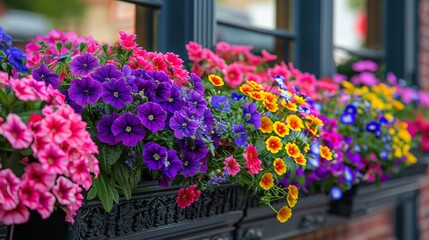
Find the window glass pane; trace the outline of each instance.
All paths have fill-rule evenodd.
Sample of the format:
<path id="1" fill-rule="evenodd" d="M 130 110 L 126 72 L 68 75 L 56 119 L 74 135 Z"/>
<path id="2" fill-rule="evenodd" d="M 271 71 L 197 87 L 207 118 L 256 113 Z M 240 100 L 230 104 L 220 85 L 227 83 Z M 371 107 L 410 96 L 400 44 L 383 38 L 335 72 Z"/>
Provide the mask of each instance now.
<path id="1" fill-rule="evenodd" d="M 54 28 L 66 32 L 73 31 L 82 36 L 91 36 L 100 41 L 110 43 L 116 42 L 118 38 L 117 31 L 124 30 L 130 33 L 134 33 L 135 11 L 135 4 L 112 0 L 65 0 L 61 1 L 55 0 L 44 0 L 42 5 L 39 1 L 17 0 L 3 0 L 0 4 L 3 7 L 0 12 L 0 25 L 13 37 L 19 42 L 26 42 L 31 38 L 39 34 L 45 34 Z"/>
<path id="2" fill-rule="evenodd" d="M 293 0 L 216 0 L 216 10 L 217 18 L 231 21 L 243 24 L 270 29 L 281 29 L 293 31 Z"/>

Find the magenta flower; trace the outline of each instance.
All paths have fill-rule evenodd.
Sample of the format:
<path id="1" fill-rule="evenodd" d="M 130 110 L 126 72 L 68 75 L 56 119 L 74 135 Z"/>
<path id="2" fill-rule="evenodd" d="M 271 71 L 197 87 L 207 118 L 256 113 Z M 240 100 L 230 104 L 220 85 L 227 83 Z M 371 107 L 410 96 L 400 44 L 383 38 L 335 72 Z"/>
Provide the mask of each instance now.
<path id="1" fill-rule="evenodd" d="M 69 165 L 68 166 L 69 172 L 70 170 L 71 179 L 75 182 L 81 185 L 88 191 L 92 184 L 92 179 L 88 169 L 89 169 L 88 165 L 84 158 L 81 158 L 74 161 L 71 161 Z"/>
<path id="2" fill-rule="evenodd" d="M 73 59 L 70 64 L 71 71 L 73 75 L 79 75 L 84 76 L 91 72 L 96 68 L 100 66 L 99 65 L 97 58 L 93 57 L 90 53 L 86 53 Z"/>
<path id="3" fill-rule="evenodd" d="M 113 122 L 112 128 L 112 132 L 117 140 L 121 141 L 124 145 L 132 147 L 137 145 L 137 143 L 145 138 L 146 133 L 143 125 L 137 116 L 133 115 L 127 112 Z"/>
<path id="4" fill-rule="evenodd" d="M 64 151 L 59 148 L 58 145 L 52 144 L 51 143 L 46 145 L 44 149 L 39 151 L 38 156 L 40 162 L 43 169 L 46 170 L 51 173 L 64 174 L 62 173 L 68 172 L 67 166 L 68 164 L 68 160 Z"/>
<path id="5" fill-rule="evenodd" d="M 360 61 L 353 63 L 352 68 L 354 71 L 359 72 L 369 71 L 372 72 L 376 71 L 378 68 L 378 64 L 370 60 L 360 60 Z"/>
<path id="6" fill-rule="evenodd" d="M 120 71 L 117 69 L 117 67 L 111 64 L 108 64 L 104 66 L 97 69 L 96 72 L 92 73 L 91 76 L 96 80 L 102 83 L 107 82 L 108 82 L 112 79 L 122 79 L 124 76 L 124 74 Z"/>
<path id="7" fill-rule="evenodd" d="M 120 115 L 116 113 L 111 114 L 113 115 L 104 115 L 101 119 L 97 124 L 97 138 L 102 142 L 106 143 L 110 145 L 115 145 L 120 142 L 114 135 L 112 131 L 112 125 L 113 123 Z"/>
<path id="8" fill-rule="evenodd" d="M 21 224 L 26 222 L 29 220 L 30 214 L 29 210 L 21 203 L 15 208 L 10 210 L 5 210 L 1 208 L 0 209 L 0 222 L 1 222 L 7 225 L 17 224 Z"/>
<path id="9" fill-rule="evenodd" d="M 131 87 L 122 79 L 120 80 L 116 79 L 112 79 L 108 82 L 104 82 L 102 85 L 103 89 L 102 97 L 103 101 L 104 101 L 112 106 L 117 109 L 121 109 L 128 103 L 132 103 L 133 99 L 131 95 Z"/>
<path id="10" fill-rule="evenodd" d="M 36 135 L 41 136 L 50 141 L 60 144 L 67 140 L 71 135 L 72 134 L 70 130 L 70 121 L 67 120 L 60 116 L 56 114 L 51 114 L 44 118 L 41 122 L 41 130 Z"/>
<path id="11" fill-rule="evenodd" d="M 235 160 L 233 156 L 232 155 L 226 158 L 225 157 L 224 166 L 223 170 L 229 173 L 229 175 L 234 176 L 240 171 L 240 167 L 239 163 Z"/>
<path id="12" fill-rule="evenodd" d="M 101 83 L 98 82 L 94 80 L 90 77 L 83 77 L 80 79 L 75 79 L 71 81 L 69 90 L 68 91 L 69 98 L 74 101 L 79 105 L 81 106 L 85 106 L 89 104 L 93 104 L 97 102 L 101 96 L 102 92 L 102 88 Z"/>
<path id="13" fill-rule="evenodd" d="M 2 129 L 1 133 L 10 143 L 14 149 L 23 149 L 29 147 L 33 139 L 33 137 L 31 133 L 27 127 L 22 121 L 19 116 L 13 113 L 12 113 L 7 116 L 6 122 L 3 123 L 1 127 Z"/>
<path id="14" fill-rule="evenodd" d="M 29 182 L 24 182 L 21 186 L 19 193 L 19 197 L 22 203 L 23 204 L 29 208 L 33 210 L 35 210 L 37 207 L 39 203 L 39 191 Z"/>
<path id="15" fill-rule="evenodd" d="M 167 148 L 164 147 L 157 144 L 153 142 L 149 142 L 144 146 L 144 150 L 142 155 L 144 163 L 145 163 L 149 170 L 158 170 L 162 168 L 165 163 L 167 159 Z"/>
<path id="16" fill-rule="evenodd" d="M 151 102 L 147 102 L 143 104 L 138 108 L 138 116 L 141 121 L 146 128 L 153 132 L 156 132 L 164 129 L 167 116 L 167 114 L 159 104 Z"/>
<path id="17" fill-rule="evenodd" d="M 39 214 L 41 215 L 42 219 L 47 219 L 52 213 L 54 209 L 55 201 L 55 197 L 49 192 L 43 191 L 45 192 L 40 192 L 39 197 L 39 203 L 36 209 Z"/>
<path id="18" fill-rule="evenodd" d="M 5 169 L 0 171 L 0 209 L 8 211 L 13 209 L 17 207 L 19 203 L 19 199 L 18 195 L 20 186 L 20 179 L 16 177 L 14 173 L 9 169 Z"/>
<path id="19" fill-rule="evenodd" d="M 62 176 L 60 176 L 57 180 L 55 185 L 52 190 L 52 191 L 58 200 L 59 203 L 63 205 L 67 205 L 71 204 L 76 201 L 76 190 L 74 186 L 75 185 L 73 182 L 66 178 Z"/>
<path id="20" fill-rule="evenodd" d="M 22 177 L 22 181 L 28 182 L 36 188 L 39 189 L 43 189 L 50 190 L 54 184 L 55 183 L 56 175 L 55 173 L 50 172 L 43 168 L 41 164 L 36 162 L 34 162 L 27 165 L 27 166 L 24 170 L 25 172 Z"/>
<path id="21" fill-rule="evenodd" d="M 121 30 L 120 32 L 119 30 L 120 40 L 120 46 L 121 46 L 127 50 L 129 51 L 132 50 L 137 47 L 137 43 L 135 42 L 136 36 L 135 34 L 128 34 L 125 32 Z"/>

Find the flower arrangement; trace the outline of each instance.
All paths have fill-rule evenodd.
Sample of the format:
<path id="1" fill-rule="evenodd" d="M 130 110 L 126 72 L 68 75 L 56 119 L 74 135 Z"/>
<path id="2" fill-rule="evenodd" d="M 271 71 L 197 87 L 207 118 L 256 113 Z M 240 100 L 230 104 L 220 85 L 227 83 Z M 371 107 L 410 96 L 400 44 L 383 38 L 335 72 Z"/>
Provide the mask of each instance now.
<path id="1" fill-rule="evenodd" d="M 0 194 L 0 221 L 6 224 L 18 224 L 27 222 L 30 215 L 30 210 L 36 210 L 44 220 L 49 217 L 56 207 L 61 208 L 66 214 L 66 220 L 72 222 L 84 198 L 82 194 L 83 190 L 88 190 L 92 185 L 92 176 L 96 177 L 99 171 L 98 161 L 93 155 L 99 152 L 86 129 L 86 123 L 82 121 L 81 116 L 75 113 L 73 109 L 64 102 L 64 96 L 50 86 L 29 76 L 20 78 L 14 77 L 23 74 L 26 59 L 18 50 L 11 46 L 12 39 L 5 33 L 1 31 L 2 40 L 0 53 L 3 57 L 1 66 L 3 70 L 0 74 L 0 139 L 1 145 L 0 158 L 1 162 L 0 175 L 0 183 L 2 190 Z"/>

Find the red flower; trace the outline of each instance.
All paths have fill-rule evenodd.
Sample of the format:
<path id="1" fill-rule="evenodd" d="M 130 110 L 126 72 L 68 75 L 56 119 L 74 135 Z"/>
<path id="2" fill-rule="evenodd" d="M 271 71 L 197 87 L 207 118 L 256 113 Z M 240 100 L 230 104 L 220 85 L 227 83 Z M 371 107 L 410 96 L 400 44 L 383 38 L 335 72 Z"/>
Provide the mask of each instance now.
<path id="1" fill-rule="evenodd" d="M 181 208 L 185 208 L 189 206 L 194 202 L 198 200 L 201 193 L 199 190 L 195 190 L 195 188 L 198 186 L 195 184 L 187 188 L 181 188 L 178 193 L 178 196 L 176 201 L 179 207 Z"/>

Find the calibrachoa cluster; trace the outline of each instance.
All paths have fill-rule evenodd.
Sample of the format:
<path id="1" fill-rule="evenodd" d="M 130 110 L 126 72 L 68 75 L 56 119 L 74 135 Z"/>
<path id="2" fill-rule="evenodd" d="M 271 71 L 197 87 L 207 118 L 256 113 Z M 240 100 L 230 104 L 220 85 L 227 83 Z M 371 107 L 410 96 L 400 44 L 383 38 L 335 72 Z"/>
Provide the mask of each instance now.
<path id="1" fill-rule="evenodd" d="M 27 222 L 30 214 L 29 210 L 36 210 L 43 219 L 48 218 L 57 206 L 67 212 L 66 221 L 74 222 L 73 218 L 82 204 L 83 199 L 82 190 L 88 190 L 92 185 L 92 174 L 96 176 L 99 172 L 98 160 L 93 156 L 99 151 L 86 130 L 87 124 L 82 119 L 71 107 L 64 103 L 64 96 L 50 86 L 46 86 L 44 82 L 38 81 L 29 76 L 20 79 L 9 77 L 7 73 L 0 73 L 0 80 L 1 85 L 0 92 L 1 99 L 0 106 L 0 141 L 2 145 L 1 157 L 0 182 L 1 187 L 0 198 L 0 221 L 6 224 L 17 224 Z"/>

